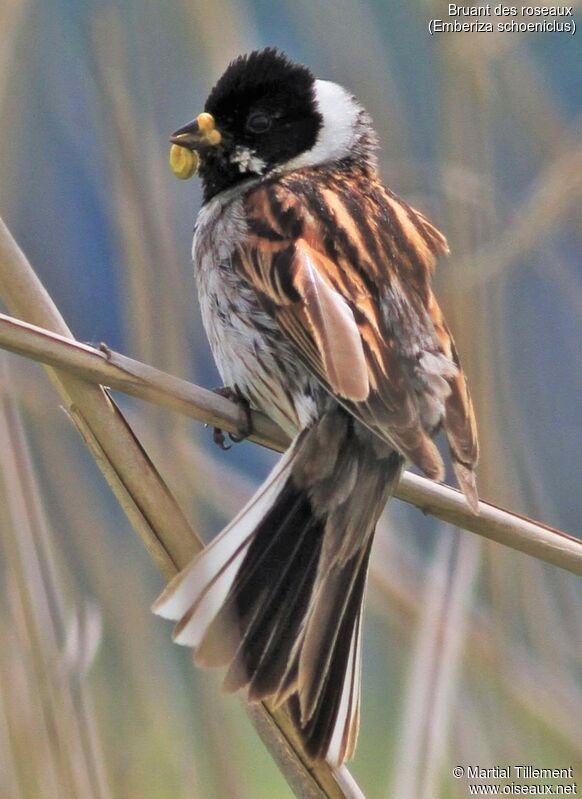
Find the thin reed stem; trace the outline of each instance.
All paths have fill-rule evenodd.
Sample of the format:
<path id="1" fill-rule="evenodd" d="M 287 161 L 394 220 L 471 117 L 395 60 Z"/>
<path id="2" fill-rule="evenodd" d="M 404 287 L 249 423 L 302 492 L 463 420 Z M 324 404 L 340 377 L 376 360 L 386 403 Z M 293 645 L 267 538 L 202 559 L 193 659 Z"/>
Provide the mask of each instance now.
<path id="1" fill-rule="evenodd" d="M 204 423 L 233 432 L 237 432 L 240 411 L 236 404 L 212 392 L 106 348 L 99 350 L 0 314 L 0 347 L 66 371 L 78 378 L 107 386 L 184 414 Z M 460 492 L 451 487 L 438 484 L 417 475 L 405 473 L 394 496 L 444 521 L 577 574 L 582 574 L 582 541 L 567 533 L 486 502 L 481 501 L 479 515 L 473 514 Z M 278 451 L 285 449 L 289 442 L 284 433 L 262 414 L 253 411 L 254 432 L 249 439 Z"/>

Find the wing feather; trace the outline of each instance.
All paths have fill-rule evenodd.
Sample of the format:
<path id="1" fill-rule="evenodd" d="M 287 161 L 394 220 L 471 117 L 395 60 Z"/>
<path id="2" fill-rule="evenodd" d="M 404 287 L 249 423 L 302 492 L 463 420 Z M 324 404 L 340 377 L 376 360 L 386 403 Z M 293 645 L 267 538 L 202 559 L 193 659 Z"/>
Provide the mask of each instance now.
<path id="1" fill-rule="evenodd" d="M 437 256 L 449 252 L 445 238 L 425 217 L 386 189 L 377 179 L 370 175 L 301 170 L 260 186 L 249 193 L 244 204 L 251 234 L 240 249 L 238 266 L 257 291 L 262 303 L 293 343 L 299 357 L 318 379 L 358 420 L 398 450 L 433 479 L 443 479 L 444 465 L 432 438 L 441 423 L 445 428 L 457 478 L 471 505 L 476 509 L 477 497 L 473 471 L 478 455 L 476 429 L 471 402 L 452 338 L 429 286 Z"/>
<path id="2" fill-rule="evenodd" d="M 296 243 L 293 284 L 303 302 L 303 309 L 312 335 L 321 354 L 326 377 L 330 387 L 339 397 L 356 402 L 364 401 L 368 397 L 369 391 L 368 370 L 361 336 L 351 308 L 347 301 L 324 280 L 317 265 L 323 257 L 301 240 Z"/>

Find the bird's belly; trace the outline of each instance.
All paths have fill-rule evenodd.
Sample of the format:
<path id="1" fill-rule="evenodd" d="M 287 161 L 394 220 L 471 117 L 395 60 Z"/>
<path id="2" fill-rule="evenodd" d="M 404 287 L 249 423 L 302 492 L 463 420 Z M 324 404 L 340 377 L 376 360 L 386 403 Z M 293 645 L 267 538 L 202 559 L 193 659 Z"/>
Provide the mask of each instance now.
<path id="1" fill-rule="evenodd" d="M 252 406 L 268 415 L 291 436 L 310 424 L 316 416 L 316 396 L 321 390 L 297 357 L 276 324 L 261 307 L 252 288 L 233 273 L 229 265 L 214 265 L 211 269 L 198 271 L 198 283 L 203 322 L 217 366 L 225 386 L 236 387 Z"/>
<path id="2" fill-rule="evenodd" d="M 312 423 L 323 400 L 323 390 L 299 360 L 289 343 L 276 324 L 263 309 L 253 288 L 239 276 L 232 262 L 232 254 L 240 242 L 244 242 L 247 231 L 245 218 L 240 199 L 217 198 L 201 209 L 193 242 L 193 258 L 203 321 L 216 364 L 225 386 L 237 388 L 253 407 L 264 412 L 277 423 L 291 436 Z"/>

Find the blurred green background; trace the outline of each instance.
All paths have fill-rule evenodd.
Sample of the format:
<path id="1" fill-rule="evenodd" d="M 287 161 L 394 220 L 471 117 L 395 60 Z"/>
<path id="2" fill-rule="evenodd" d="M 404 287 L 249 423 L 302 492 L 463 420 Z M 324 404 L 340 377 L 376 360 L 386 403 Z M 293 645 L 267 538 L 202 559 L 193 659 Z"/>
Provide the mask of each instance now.
<path id="1" fill-rule="evenodd" d="M 582 55 L 579 34 L 427 34 L 431 17 L 447 18 L 446 3 L 393 0 L 216 0 L 208 2 L 2 0 L 0 16 L 0 211 L 80 341 L 99 342 L 207 387 L 220 384 L 200 322 L 190 265 L 191 234 L 201 195 L 196 181 L 180 184 L 167 169 L 168 135 L 201 111 L 207 92 L 233 56 L 257 47 L 277 45 L 324 77 L 348 86 L 371 112 L 381 137 L 380 170 L 389 186 L 430 216 L 447 233 L 453 254 L 437 271 L 437 287 L 460 348 L 475 400 L 482 444 L 481 496 L 579 535 L 581 511 L 582 293 Z M 220 696 L 220 676 L 193 669 L 189 652 L 171 644 L 170 627 L 148 611 L 163 583 L 85 450 L 39 366 L 2 353 L 0 441 L 0 797 L 50 798 L 195 799 L 206 797 L 278 799 L 292 794 L 256 737 L 236 698 Z M 582 589 L 573 575 L 447 527 L 394 500 L 381 522 L 375 549 L 366 616 L 362 731 L 352 771 L 368 798 L 431 799 L 467 796 L 467 782 L 450 776 L 458 764 L 570 766 L 582 784 Z M 246 442 L 223 454 L 211 446 L 210 431 L 175 415 L 120 396 L 119 403 L 196 528 L 207 541 L 233 516 L 276 457 Z"/>

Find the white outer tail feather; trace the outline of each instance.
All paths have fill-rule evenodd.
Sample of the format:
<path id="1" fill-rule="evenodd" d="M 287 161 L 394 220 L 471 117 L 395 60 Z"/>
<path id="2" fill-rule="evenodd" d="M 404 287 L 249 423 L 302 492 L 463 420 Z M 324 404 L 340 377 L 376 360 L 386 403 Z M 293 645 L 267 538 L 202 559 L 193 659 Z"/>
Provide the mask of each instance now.
<path id="1" fill-rule="evenodd" d="M 250 536 L 243 544 L 233 558 L 229 558 L 226 564 L 222 566 L 218 574 L 212 571 L 214 563 L 208 563 L 203 559 L 205 567 L 203 578 L 199 584 L 204 587 L 193 589 L 198 592 L 190 610 L 185 615 L 182 622 L 179 622 L 173 636 L 175 643 L 196 649 L 202 641 L 207 630 L 226 599 L 234 579 L 247 551 L 250 540 Z"/>
<path id="2" fill-rule="evenodd" d="M 161 617 L 178 622 L 173 636 L 176 643 L 197 649 L 202 642 L 207 631 L 227 597 L 234 580 L 252 541 L 255 530 L 277 500 L 289 476 L 289 468 L 296 451 L 296 439 L 271 472 L 269 476 L 231 523 L 181 572 L 169 584 L 153 606 L 152 611 Z M 361 614 L 353 632 L 338 714 L 326 759 L 333 766 L 340 766 L 345 759 L 353 754 L 358 725 L 361 657 Z"/>
<path id="3" fill-rule="evenodd" d="M 292 444 L 276 465 L 262 485 L 231 523 L 181 572 L 172 580 L 152 607 L 153 613 L 169 620 L 178 621 L 193 610 L 191 621 L 179 632 L 175 642 L 195 647 L 202 640 L 203 634 L 220 608 L 226 596 L 258 524 L 274 503 L 288 476 L 288 467 L 296 449 Z M 202 635 L 195 634 L 189 624 L 195 619 L 203 626 Z M 210 595 L 215 598 L 206 603 L 205 598 Z M 186 633 L 186 629 L 190 630 L 182 641 L 182 633 Z M 218 597 L 222 598 L 217 605 Z"/>
<path id="4" fill-rule="evenodd" d="M 339 710 L 326 758 L 331 765 L 338 767 L 353 754 L 358 723 L 357 717 L 359 704 L 361 673 L 361 612 L 358 621 L 353 631 L 347 668 L 345 673 Z M 354 731 L 354 721 L 356 726 Z"/>

